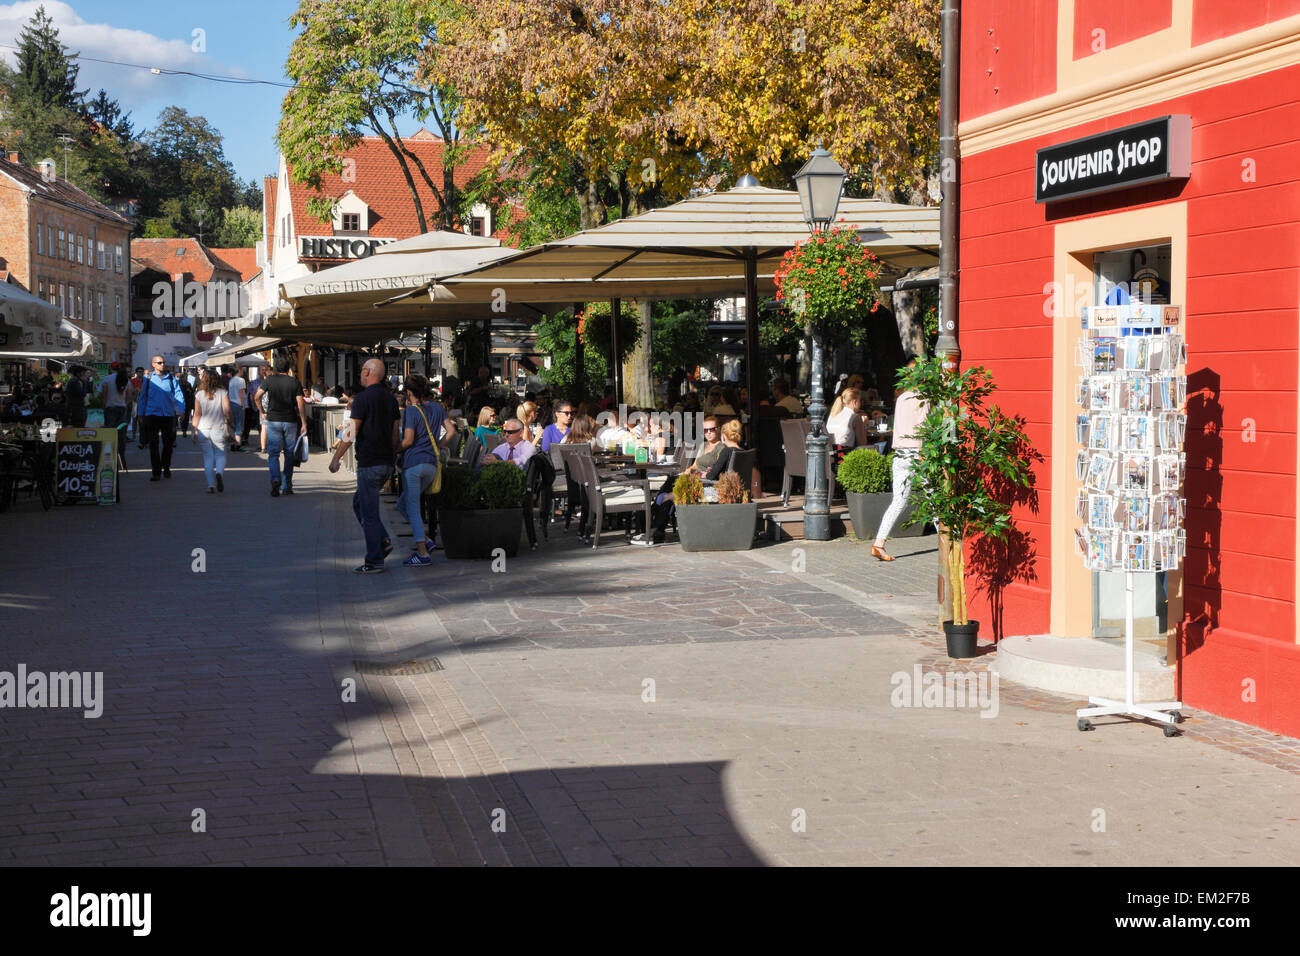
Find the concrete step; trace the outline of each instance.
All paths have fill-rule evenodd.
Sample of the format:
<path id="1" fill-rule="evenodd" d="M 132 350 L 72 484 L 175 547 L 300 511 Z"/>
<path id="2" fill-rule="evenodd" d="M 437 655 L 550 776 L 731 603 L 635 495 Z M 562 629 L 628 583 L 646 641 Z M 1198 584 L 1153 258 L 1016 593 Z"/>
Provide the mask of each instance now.
<path id="1" fill-rule="evenodd" d="M 1067 638 L 1042 634 L 1004 638 L 999 644 L 993 666 L 1001 677 L 1028 686 L 1073 697 L 1105 697 L 1122 700 L 1125 695 L 1124 647 L 1122 642 L 1102 641 L 1089 638 Z M 1174 700 L 1176 669 L 1138 644 L 1134 650 L 1134 701 Z"/>

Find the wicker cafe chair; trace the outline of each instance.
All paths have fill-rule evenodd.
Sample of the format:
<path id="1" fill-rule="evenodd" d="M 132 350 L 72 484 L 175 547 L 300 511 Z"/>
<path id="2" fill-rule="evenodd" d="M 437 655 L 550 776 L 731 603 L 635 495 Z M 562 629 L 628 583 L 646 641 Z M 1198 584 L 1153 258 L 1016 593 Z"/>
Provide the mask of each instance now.
<path id="1" fill-rule="evenodd" d="M 783 507 L 788 507 L 793 477 L 804 478 L 806 487 L 807 469 L 807 449 L 806 445 L 809 429 L 805 419 L 792 419 L 780 421 L 785 457 L 782 490 Z M 826 470 L 828 485 L 828 503 L 835 498 L 836 487 L 834 473 L 834 449 L 828 446 Z"/>
<path id="2" fill-rule="evenodd" d="M 608 514 L 643 512 L 645 530 L 651 528 L 651 509 L 654 498 L 650 479 L 610 477 L 602 480 L 597 474 L 590 446 L 582 444 L 560 446 L 571 474 L 576 472 L 584 492 L 585 502 L 583 526 L 591 528 L 592 549 L 598 547 L 603 517 Z M 632 533 L 630 526 L 625 536 L 630 538 Z"/>

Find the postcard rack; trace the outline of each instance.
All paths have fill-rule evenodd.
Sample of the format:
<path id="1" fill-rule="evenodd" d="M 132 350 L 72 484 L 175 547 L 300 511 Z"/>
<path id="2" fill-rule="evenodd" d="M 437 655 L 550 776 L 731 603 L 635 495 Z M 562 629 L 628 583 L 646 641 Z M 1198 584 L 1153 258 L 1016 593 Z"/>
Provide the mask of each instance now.
<path id="1" fill-rule="evenodd" d="M 1185 554 L 1185 499 L 1181 496 L 1185 471 L 1186 393 L 1186 352 L 1179 305 L 1135 303 L 1085 308 L 1077 364 L 1083 370 L 1076 395 L 1081 411 L 1076 420 L 1076 436 L 1081 447 L 1076 460 L 1076 475 L 1083 484 L 1076 501 L 1076 515 L 1083 523 L 1075 532 L 1075 548 L 1090 571 L 1125 571 L 1125 700 L 1089 697 L 1090 706 L 1077 711 L 1079 730 L 1092 730 L 1091 717 L 1113 715 L 1141 717 L 1163 723 L 1165 736 L 1177 736 L 1176 723 L 1181 722 L 1181 702 L 1135 703 L 1134 698 L 1134 575 L 1174 571 Z"/>

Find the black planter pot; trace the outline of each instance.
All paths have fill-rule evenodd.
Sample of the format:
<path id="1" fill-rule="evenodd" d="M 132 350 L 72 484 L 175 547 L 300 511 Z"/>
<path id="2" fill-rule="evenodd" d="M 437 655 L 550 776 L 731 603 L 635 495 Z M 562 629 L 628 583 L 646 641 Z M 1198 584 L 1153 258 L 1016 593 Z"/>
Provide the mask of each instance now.
<path id="1" fill-rule="evenodd" d="M 977 641 L 980 622 L 972 619 L 963 625 L 955 625 L 951 619 L 943 622 L 948 654 L 953 659 L 971 658 L 976 656 L 977 650 Z"/>
<path id="2" fill-rule="evenodd" d="M 523 508 L 514 508 L 475 510 L 438 510 L 438 530 L 442 538 L 446 557 L 453 559 L 478 559 L 491 558 L 495 549 L 503 549 L 507 557 L 517 556 L 522 526 Z"/>
<path id="3" fill-rule="evenodd" d="M 736 504 L 707 504 L 680 506 L 675 510 L 679 539 L 684 552 L 748 550 L 752 548 L 757 521 L 757 503 L 752 502 Z"/>

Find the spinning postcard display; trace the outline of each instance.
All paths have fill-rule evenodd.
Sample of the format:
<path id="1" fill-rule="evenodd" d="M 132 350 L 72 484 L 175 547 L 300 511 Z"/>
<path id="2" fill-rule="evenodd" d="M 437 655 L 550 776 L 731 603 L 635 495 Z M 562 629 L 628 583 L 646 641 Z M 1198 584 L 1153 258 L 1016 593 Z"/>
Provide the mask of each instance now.
<path id="1" fill-rule="evenodd" d="M 1146 717 L 1164 723 L 1166 736 L 1175 736 L 1181 702 L 1139 704 L 1134 702 L 1133 625 L 1133 574 L 1175 570 L 1185 554 L 1185 501 L 1181 493 L 1186 466 L 1182 447 L 1186 430 L 1186 377 L 1177 371 L 1187 364 L 1178 306 L 1134 302 L 1085 309 L 1077 362 L 1084 371 L 1078 387 L 1077 439 L 1082 446 L 1075 467 L 1082 484 L 1075 510 L 1084 525 L 1076 530 L 1075 546 L 1090 571 L 1126 571 L 1125 701 L 1089 697 L 1090 707 L 1077 710 L 1079 730 L 1093 729 L 1089 717 L 1118 714 Z"/>
<path id="2" fill-rule="evenodd" d="M 1135 303 L 1086 309 L 1077 362 L 1083 370 L 1077 393 L 1083 413 L 1077 416 L 1077 438 L 1083 448 L 1078 454 L 1075 471 L 1084 484 L 1076 503 L 1076 513 L 1084 525 L 1076 530 L 1076 549 L 1091 571 L 1157 572 L 1176 569 L 1185 552 L 1185 501 L 1181 495 L 1186 462 L 1182 450 L 1186 427 L 1186 377 L 1175 372 L 1186 363 L 1185 346 L 1179 327 L 1180 310 L 1178 306 Z"/>

